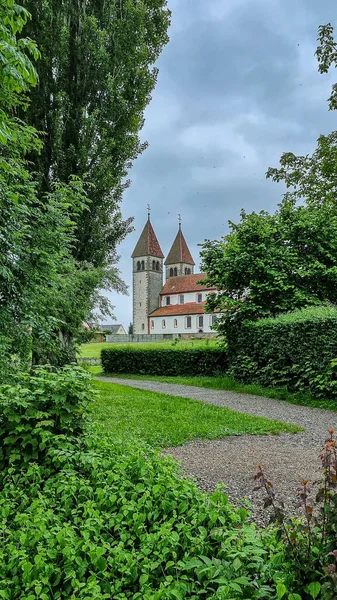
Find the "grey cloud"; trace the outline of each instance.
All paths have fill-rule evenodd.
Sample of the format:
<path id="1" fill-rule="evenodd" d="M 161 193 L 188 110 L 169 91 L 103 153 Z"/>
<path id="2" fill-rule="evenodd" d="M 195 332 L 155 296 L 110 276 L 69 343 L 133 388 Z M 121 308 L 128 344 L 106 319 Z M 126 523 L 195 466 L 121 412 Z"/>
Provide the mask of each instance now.
<path id="1" fill-rule="evenodd" d="M 182 213 L 184 233 L 197 263 L 199 246 L 205 238 L 218 239 L 228 231 L 227 220 L 238 221 L 241 207 L 249 211 L 274 210 L 284 190 L 282 186 L 265 180 L 265 172 L 269 166 L 277 166 L 279 158 L 283 152 L 312 153 L 319 134 L 335 129 L 336 114 L 328 112 L 326 102 L 335 74 L 319 76 L 314 55 L 318 25 L 330 21 L 334 22 L 336 11 L 333 0 L 318 3 L 314 0 L 170 0 L 172 15 L 171 40 L 159 60 L 159 79 L 152 101 L 146 112 L 146 123 L 141 136 L 150 143 L 149 148 L 135 163 L 131 171 L 132 187 L 124 194 L 123 209 L 125 216 L 134 215 L 136 230 L 120 246 L 122 276 L 131 285 L 131 253 L 146 219 L 146 203 L 151 203 L 153 224 L 163 250 L 166 254 L 177 231 L 177 212 Z M 127 326 L 132 317 L 131 299 L 112 295 L 118 321 Z"/>

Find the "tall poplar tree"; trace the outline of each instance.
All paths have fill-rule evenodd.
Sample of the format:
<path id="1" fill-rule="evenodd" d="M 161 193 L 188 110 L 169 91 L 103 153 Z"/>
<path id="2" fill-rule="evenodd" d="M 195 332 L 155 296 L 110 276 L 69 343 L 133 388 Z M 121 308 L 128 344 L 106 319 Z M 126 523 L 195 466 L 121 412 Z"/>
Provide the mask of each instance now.
<path id="1" fill-rule="evenodd" d="M 44 151 L 32 156 L 32 167 L 38 176 L 41 193 L 49 191 L 54 181 L 68 182 L 71 175 L 86 179 L 88 186 L 89 208 L 77 221 L 76 243 L 73 250 L 75 259 L 81 262 L 85 261 L 97 268 L 108 267 L 116 260 L 116 245 L 124 238 L 130 227 L 130 220 L 124 221 L 119 210 L 123 191 L 130 183 L 125 179 L 132 163 L 147 145 L 140 141 L 139 133 L 144 123 L 144 111 L 151 98 L 151 93 L 156 83 L 158 71 L 154 65 L 168 39 L 167 33 L 170 17 L 166 0 L 22 0 L 32 17 L 25 34 L 35 40 L 43 57 L 37 64 L 39 82 L 31 96 L 31 103 L 26 114 L 29 123 L 44 134 Z"/>

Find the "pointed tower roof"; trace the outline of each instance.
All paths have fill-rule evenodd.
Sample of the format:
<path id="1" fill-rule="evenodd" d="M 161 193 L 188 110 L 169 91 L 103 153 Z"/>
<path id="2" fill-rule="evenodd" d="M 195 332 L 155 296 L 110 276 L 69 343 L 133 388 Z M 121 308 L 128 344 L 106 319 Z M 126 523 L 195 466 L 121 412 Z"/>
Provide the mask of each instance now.
<path id="1" fill-rule="evenodd" d="M 160 246 L 149 218 L 148 219 L 132 254 L 132 258 L 150 255 L 157 258 L 164 258 L 164 256 Z"/>
<path id="2" fill-rule="evenodd" d="M 175 239 L 169 252 L 165 262 L 165 265 L 180 263 L 184 263 L 192 265 L 195 265 L 195 263 L 188 247 L 186 241 L 182 232 L 180 222 L 179 225 L 179 229 Z"/>

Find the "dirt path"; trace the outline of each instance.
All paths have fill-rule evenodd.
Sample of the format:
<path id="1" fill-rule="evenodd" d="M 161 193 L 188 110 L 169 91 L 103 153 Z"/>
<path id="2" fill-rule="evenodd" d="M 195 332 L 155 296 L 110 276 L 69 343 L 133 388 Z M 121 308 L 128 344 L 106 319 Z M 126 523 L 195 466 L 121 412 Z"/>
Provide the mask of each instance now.
<path id="1" fill-rule="evenodd" d="M 260 436 L 233 436 L 214 441 L 194 441 L 177 448 L 168 448 L 167 452 L 180 462 L 187 473 L 192 476 L 203 490 L 212 491 L 218 483 L 222 482 L 228 487 L 227 492 L 231 501 L 238 504 L 245 495 L 254 505 L 254 517 L 259 522 L 265 521 L 261 509 L 262 497 L 252 491 L 254 486 L 253 477 L 258 464 L 262 464 L 267 474 L 273 482 L 279 497 L 284 500 L 289 511 L 293 512 L 296 490 L 302 479 L 307 479 L 311 482 L 315 481 L 319 473 L 319 453 L 330 428 L 337 430 L 337 412 L 295 405 L 283 401 L 227 391 L 207 389 L 159 382 L 100 377 L 101 380 L 141 389 L 194 399 L 225 407 L 241 412 L 296 424 L 305 428 L 304 433 Z"/>

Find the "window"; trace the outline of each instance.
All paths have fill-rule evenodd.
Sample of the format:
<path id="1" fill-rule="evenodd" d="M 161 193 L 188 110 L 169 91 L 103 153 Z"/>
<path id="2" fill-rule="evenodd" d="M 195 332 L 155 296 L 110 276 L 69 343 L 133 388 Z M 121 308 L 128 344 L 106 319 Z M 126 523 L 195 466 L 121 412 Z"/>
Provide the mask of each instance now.
<path id="1" fill-rule="evenodd" d="M 174 270 L 174 276 L 177 276 L 178 274 L 177 267 L 175 267 Z"/>
<path id="2" fill-rule="evenodd" d="M 145 264 L 144 259 L 141 263 L 141 269 L 144 270 L 145 270 Z"/>
<path id="3" fill-rule="evenodd" d="M 170 275 L 168 276 L 172 277 L 173 275 L 173 268 L 170 268 L 170 272 L 169 270 Z"/>
<path id="4" fill-rule="evenodd" d="M 187 316 L 186 319 L 186 328 L 191 328 L 192 322 L 192 318 L 189 316 Z"/>
<path id="5" fill-rule="evenodd" d="M 202 303 L 202 294 L 197 294 L 197 303 L 200 304 Z"/>
<path id="6" fill-rule="evenodd" d="M 141 269 L 141 265 L 140 261 L 137 261 L 137 271 L 140 271 Z"/>
<path id="7" fill-rule="evenodd" d="M 179 298 L 179 304 L 184 304 L 184 295 L 180 295 Z"/>
<path id="8" fill-rule="evenodd" d="M 165 320 L 162 320 L 162 328 L 165 329 L 166 328 L 166 324 Z"/>
<path id="9" fill-rule="evenodd" d="M 154 329 L 154 322 L 155 321 L 151 320 L 151 329 Z"/>
<path id="10" fill-rule="evenodd" d="M 160 264 L 158 260 L 156 263 L 156 271 L 160 271 Z"/>
<path id="11" fill-rule="evenodd" d="M 178 327 L 178 323 L 177 319 L 174 319 L 174 328 L 177 328 Z"/>
<path id="12" fill-rule="evenodd" d="M 187 273 L 187 275 L 191 274 L 191 269 L 189 268 L 185 268 L 185 276 Z"/>
<path id="13" fill-rule="evenodd" d="M 204 322 L 204 317 L 202 316 L 198 316 L 198 325 L 196 325 L 200 328 L 203 328 Z"/>
<path id="14" fill-rule="evenodd" d="M 166 297 L 166 304 L 167 306 L 170 305 L 170 297 L 168 297 L 170 296 Z"/>
<path id="15" fill-rule="evenodd" d="M 145 329 L 145 325 L 146 324 L 142 323 L 142 331 L 146 330 Z"/>
<path id="16" fill-rule="evenodd" d="M 156 262 L 157 261 L 153 260 L 152 265 L 152 270 L 156 270 Z"/>
<path id="17" fill-rule="evenodd" d="M 217 316 L 215 315 L 211 315 L 210 320 L 210 325 L 213 326 L 216 324 L 217 320 Z"/>

